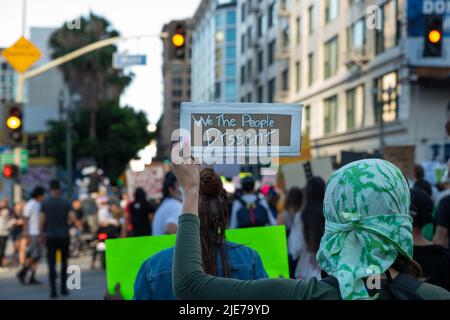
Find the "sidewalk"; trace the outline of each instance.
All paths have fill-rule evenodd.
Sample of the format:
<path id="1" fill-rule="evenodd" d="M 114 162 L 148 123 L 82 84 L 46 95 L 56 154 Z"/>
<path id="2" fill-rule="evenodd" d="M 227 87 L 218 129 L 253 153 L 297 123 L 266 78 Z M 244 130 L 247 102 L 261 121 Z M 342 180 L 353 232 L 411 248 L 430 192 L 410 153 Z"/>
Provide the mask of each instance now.
<path id="1" fill-rule="evenodd" d="M 20 284 L 16 277 L 17 268 L 6 268 L 0 269 L 0 300 L 45 300 L 49 299 L 49 288 L 47 266 L 43 257 L 38 268 L 36 278 L 43 284 L 34 286 Z M 85 256 L 75 259 L 69 259 L 69 265 L 76 265 L 80 267 L 81 271 L 81 289 L 77 290 L 69 290 L 70 294 L 66 297 L 58 297 L 62 300 L 102 300 L 106 290 L 106 273 L 100 269 L 90 270 L 90 266 L 91 256 Z M 58 276 L 60 268 L 58 264 L 57 268 Z"/>

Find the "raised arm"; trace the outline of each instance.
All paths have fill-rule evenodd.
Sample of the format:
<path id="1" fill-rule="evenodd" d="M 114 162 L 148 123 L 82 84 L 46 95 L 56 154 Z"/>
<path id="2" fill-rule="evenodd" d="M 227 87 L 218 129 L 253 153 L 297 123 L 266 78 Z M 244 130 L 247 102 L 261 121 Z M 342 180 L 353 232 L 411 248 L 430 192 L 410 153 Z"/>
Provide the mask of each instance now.
<path id="1" fill-rule="evenodd" d="M 318 298 L 320 290 L 315 290 L 321 285 L 314 280 L 306 282 L 287 279 L 269 279 L 246 281 L 214 277 L 205 273 L 202 264 L 200 238 L 200 224 L 198 216 L 199 178 L 198 168 L 192 164 L 172 165 L 172 170 L 185 191 L 183 207 L 183 213 L 180 217 L 179 222 L 174 256 L 173 271 L 173 290 L 176 297 L 182 299 L 246 299 L 250 300 L 259 299 L 295 299 Z"/>

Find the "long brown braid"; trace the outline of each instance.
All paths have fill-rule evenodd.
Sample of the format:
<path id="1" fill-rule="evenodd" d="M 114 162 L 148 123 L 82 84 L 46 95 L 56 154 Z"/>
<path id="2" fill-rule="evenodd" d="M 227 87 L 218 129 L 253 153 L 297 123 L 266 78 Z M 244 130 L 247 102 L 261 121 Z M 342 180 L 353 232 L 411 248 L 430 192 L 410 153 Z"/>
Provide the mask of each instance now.
<path id="1" fill-rule="evenodd" d="M 218 271 L 218 254 L 220 257 L 224 277 L 230 277 L 230 270 L 225 249 L 225 229 L 227 228 L 230 214 L 229 213 L 227 196 L 220 178 L 212 168 L 204 168 L 200 173 L 199 211 L 200 225 L 200 234 L 203 265 L 206 273 L 213 275 L 217 275 Z"/>

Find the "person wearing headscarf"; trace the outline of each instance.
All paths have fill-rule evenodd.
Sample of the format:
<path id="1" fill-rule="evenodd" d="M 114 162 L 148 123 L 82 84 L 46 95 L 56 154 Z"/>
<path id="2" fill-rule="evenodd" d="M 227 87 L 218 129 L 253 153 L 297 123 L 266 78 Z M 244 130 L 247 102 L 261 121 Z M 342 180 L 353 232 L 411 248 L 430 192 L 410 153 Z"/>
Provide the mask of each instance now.
<path id="1" fill-rule="evenodd" d="M 398 279 L 409 279 L 414 283 L 418 283 L 411 295 L 416 299 L 450 299 L 450 293 L 442 288 L 420 281 L 420 266 L 412 260 L 413 250 L 412 219 L 409 213 L 410 195 L 407 182 L 399 169 L 387 161 L 376 159 L 370 159 L 351 163 L 336 171 L 330 178 L 327 185 L 324 202 L 325 231 L 316 257 L 319 265 L 326 275 L 325 279 L 320 281 L 314 278 L 309 280 L 275 279 L 248 281 L 242 281 L 211 276 L 205 273 L 202 264 L 199 230 L 198 207 L 198 191 L 199 183 L 198 170 L 194 165 L 186 164 L 172 165 L 173 171 L 186 191 L 183 207 L 183 213 L 180 218 L 174 257 L 173 276 L 174 294 L 181 299 L 295 299 L 299 300 L 312 299 L 343 299 L 348 300 L 371 299 L 395 299 L 402 295 L 388 295 Z M 368 283 L 373 277 L 378 277 L 381 282 Z"/>

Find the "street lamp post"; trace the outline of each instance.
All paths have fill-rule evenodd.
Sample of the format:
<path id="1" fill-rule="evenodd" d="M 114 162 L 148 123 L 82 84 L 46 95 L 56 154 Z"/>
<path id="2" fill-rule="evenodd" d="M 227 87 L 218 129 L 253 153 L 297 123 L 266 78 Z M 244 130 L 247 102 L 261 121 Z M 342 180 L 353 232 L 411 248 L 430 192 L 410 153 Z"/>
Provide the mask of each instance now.
<path id="1" fill-rule="evenodd" d="M 374 88 L 373 91 L 376 103 L 377 114 L 379 121 L 379 152 L 382 157 L 383 155 L 385 144 L 385 133 L 384 110 L 384 106 L 386 103 L 390 105 L 392 102 L 392 97 L 396 89 L 390 86 L 386 89 L 382 89 Z M 385 93 L 388 95 L 388 99 L 384 101 L 383 97 Z"/>
<path id="2" fill-rule="evenodd" d="M 67 184 L 67 190 L 69 199 L 71 199 L 73 194 L 73 154 L 72 131 L 72 118 L 73 112 L 75 108 L 78 104 L 81 98 L 80 98 L 79 94 L 74 94 L 70 96 L 70 101 L 67 107 L 66 112 L 66 146 L 65 150 L 66 154 L 66 162 Z"/>

